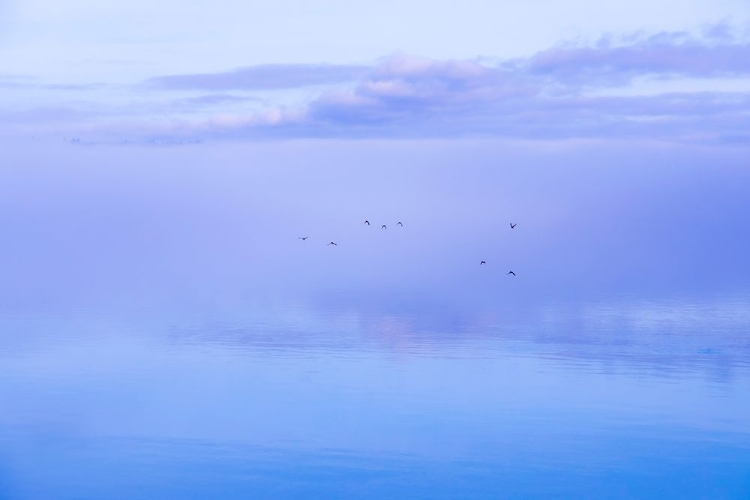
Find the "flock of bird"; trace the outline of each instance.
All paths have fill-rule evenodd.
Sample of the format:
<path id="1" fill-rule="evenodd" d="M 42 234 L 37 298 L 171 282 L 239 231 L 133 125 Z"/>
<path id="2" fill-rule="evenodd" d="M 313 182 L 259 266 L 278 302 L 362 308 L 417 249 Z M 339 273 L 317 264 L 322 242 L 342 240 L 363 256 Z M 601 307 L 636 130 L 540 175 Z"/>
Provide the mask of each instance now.
<path id="1" fill-rule="evenodd" d="M 338 246 L 336 242 L 330 241 L 326 246 Z M 299 236 L 298 239 L 305 241 L 310 237 L 308 236 Z M 510 228 L 514 230 L 517 225 L 517 223 L 510 223 Z M 365 220 L 363 225 L 371 226 L 370 220 Z M 506 275 L 516 276 L 515 272 L 511 270 Z M 400 220 L 397 224 L 397 226 L 404 227 L 403 223 Z M 381 230 L 387 229 L 387 224 L 381 225 Z M 479 265 L 486 265 L 486 260 L 481 260 Z"/>

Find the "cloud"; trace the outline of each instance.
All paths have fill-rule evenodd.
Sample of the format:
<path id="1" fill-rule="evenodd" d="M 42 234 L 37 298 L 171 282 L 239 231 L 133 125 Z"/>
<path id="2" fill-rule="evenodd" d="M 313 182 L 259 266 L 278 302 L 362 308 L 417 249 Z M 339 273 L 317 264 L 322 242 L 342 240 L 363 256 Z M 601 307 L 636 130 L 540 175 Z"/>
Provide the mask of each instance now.
<path id="1" fill-rule="evenodd" d="M 19 90 L 41 90 L 64 91 L 87 91 L 109 87 L 105 84 L 101 83 L 71 84 L 45 83 L 38 82 L 34 77 L 14 75 L 4 75 L 0 74 L 0 88 L 5 88 Z"/>
<path id="2" fill-rule="evenodd" d="M 182 109 L 193 110 L 197 108 L 228 104 L 234 104 L 252 102 L 258 102 L 261 100 L 254 97 L 233 95 L 229 94 L 206 94 L 192 97 L 188 97 L 174 100 L 171 104 L 173 108 Z"/>
<path id="3" fill-rule="evenodd" d="M 214 73 L 192 74 L 184 74 L 161 76 L 149 79 L 145 84 L 151 87 L 166 89 L 197 90 L 263 90 L 284 89 L 340 83 L 358 79 L 367 71 L 368 67 L 353 65 L 267 64 L 236 69 L 231 71 Z"/>
<path id="4" fill-rule="evenodd" d="M 79 123 L 84 123 L 88 120 L 97 116 L 97 113 L 80 109 L 72 106 L 41 106 L 19 111 L 6 111 L 0 112 L 0 123 L 8 123 L 19 124 L 28 126 L 35 125 L 39 125 Z"/>
<path id="5" fill-rule="evenodd" d="M 734 43 L 707 44 L 698 40 L 657 35 L 627 46 L 605 46 L 562 48 L 553 48 L 539 53 L 520 63 L 518 69 L 540 77 L 546 77 L 560 84 L 574 84 L 590 86 L 611 85 L 622 85 L 639 76 L 649 75 L 693 77 L 727 77 L 750 75 L 750 44 Z"/>
<path id="6" fill-rule="evenodd" d="M 722 142 L 729 138 L 750 137 L 750 93 L 678 93 L 655 96 L 611 97 L 566 96 L 554 98 L 523 95 L 509 96 L 480 89 L 457 100 L 446 99 L 444 94 L 438 93 L 415 100 L 363 98 L 355 92 L 327 96 L 312 104 L 308 117 L 308 124 L 342 135 L 401 136 L 437 136 L 450 137 L 473 136 L 498 136 L 534 139 L 595 138 L 622 138 L 643 137 L 674 141 Z"/>
<path id="7" fill-rule="evenodd" d="M 739 143 L 750 141 L 750 91 L 694 91 L 680 85 L 687 78 L 710 80 L 750 77 L 750 46 L 725 25 L 717 25 L 698 34 L 671 32 L 605 37 L 590 45 L 562 44 L 525 58 L 489 64 L 471 60 L 440 60 L 397 54 L 369 66 L 297 65 L 263 65 L 222 73 L 199 75 L 176 75 L 151 79 L 148 85 L 180 91 L 182 98 L 151 106 L 156 119 L 145 120 L 137 116 L 91 125 L 89 131 L 102 130 L 107 136 L 128 135 L 135 137 L 266 138 L 326 137 L 345 138 L 378 137 L 510 137 L 528 139 L 604 138 L 640 138 L 689 142 Z M 329 84 L 302 103 L 281 106 L 258 100 L 251 106 L 232 106 L 252 98 L 247 91 L 316 85 Z M 591 90 L 627 88 L 643 77 L 675 82 L 671 91 L 655 95 L 606 96 Z M 229 89 L 245 90 L 240 97 L 223 92 Z M 202 91 L 199 95 L 184 97 L 184 91 Z"/>
<path id="8" fill-rule="evenodd" d="M 0 73 L 0 82 L 4 82 L 8 83 L 13 82 L 22 82 L 29 81 L 33 79 L 31 76 L 27 75 L 14 74 L 4 73 Z"/>
<path id="9" fill-rule="evenodd" d="M 649 77 L 662 79 L 736 77 L 750 77 L 750 45 L 727 39 L 718 28 L 709 41 L 683 33 L 661 33 L 645 37 L 631 37 L 627 45 L 617 45 L 611 40 L 600 40 L 595 46 L 551 48 L 528 58 L 487 66 L 471 61 L 440 61 L 402 56 L 390 58 L 374 68 L 353 88 L 327 91 L 308 106 L 308 121 L 315 129 L 340 130 L 340 134 L 369 132 L 374 135 L 422 135 L 431 136 L 496 135 L 531 138 L 602 137 L 610 138 L 639 136 L 672 140 L 724 141 L 730 138 L 750 138 L 750 92 L 671 92 L 654 96 L 594 97 L 586 90 L 629 85 L 636 78 Z"/>
<path id="10" fill-rule="evenodd" d="M 373 69 L 365 79 L 352 89 L 328 91 L 309 105 L 311 119 L 330 122 L 383 124 L 418 120 L 430 117 L 438 118 L 449 115 L 475 114 L 488 104 L 532 97 L 539 94 L 541 87 L 529 81 L 525 76 L 511 73 L 497 68 L 490 68 L 471 61 L 437 61 L 401 55 L 388 59 Z"/>
<path id="11" fill-rule="evenodd" d="M 258 100 L 255 98 L 225 94 L 208 94 L 195 97 L 183 99 L 184 102 L 194 104 L 214 104 L 228 102 L 237 102 Z"/>

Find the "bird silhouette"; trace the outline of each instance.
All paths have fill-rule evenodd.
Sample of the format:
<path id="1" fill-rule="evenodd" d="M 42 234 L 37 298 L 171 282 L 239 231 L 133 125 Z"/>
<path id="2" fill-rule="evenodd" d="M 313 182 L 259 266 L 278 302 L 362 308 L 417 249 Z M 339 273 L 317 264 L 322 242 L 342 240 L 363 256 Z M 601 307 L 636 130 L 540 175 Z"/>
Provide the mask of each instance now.
<path id="1" fill-rule="evenodd" d="M 482 260 L 480 263 L 480 265 L 485 265 L 486 263 L 486 261 Z"/>
<path id="2" fill-rule="evenodd" d="M 337 243 L 336 243 L 332 241 L 328 243 L 327 246 L 328 246 L 332 245 L 337 246 Z"/>
<path id="3" fill-rule="evenodd" d="M 403 223 L 399 221 L 397 224 L 399 226 L 403 227 Z"/>
<path id="4" fill-rule="evenodd" d="M 381 227 L 381 229 L 387 229 L 387 227 L 384 223 Z"/>
<path id="5" fill-rule="evenodd" d="M 370 224 L 369 220 L 365 220 L 364 223 L 365 224 L 369 226 L 370 226 Z"/>
<path id="6" fill-rule="evenodd" d="M 303 240 L 303 241 L 309 238 L 309 236 L 304 236 L 306 237 L 298 237 L 298 239 Z"/>
<path id="7" fill-rule="evenodd" d="M 516 275 L 513 271 L 509 271 L 506 275 L 511 275 L 516 276 Z"/>
<path id="8" fill-rule="evenodd" d="M 511 230 L 512 229 L 514 229 L 516 227 L 517 223 L 516 224 L 512 223 L 510 223 Z"/>

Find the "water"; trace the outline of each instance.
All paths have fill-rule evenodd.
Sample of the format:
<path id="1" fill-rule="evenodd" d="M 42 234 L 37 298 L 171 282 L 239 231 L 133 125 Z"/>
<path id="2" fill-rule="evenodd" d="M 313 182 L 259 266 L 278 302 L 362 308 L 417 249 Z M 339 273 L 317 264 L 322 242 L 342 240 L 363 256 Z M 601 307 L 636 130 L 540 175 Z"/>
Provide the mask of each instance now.
<path id="1" fill-rule="evenodd" d="M 193 498 L 545 498 L 746 499 L 750 495 L 750 248 L 750 177 L 744 152 L 653 146 L 537 145 L 533 148 L 481 142 L 393 143 L 304 142 L 155 149 L 95 147 L 33 150 L 16 145 L 0 175 L 3 274 L 0 295 L 0 499 Z"/>

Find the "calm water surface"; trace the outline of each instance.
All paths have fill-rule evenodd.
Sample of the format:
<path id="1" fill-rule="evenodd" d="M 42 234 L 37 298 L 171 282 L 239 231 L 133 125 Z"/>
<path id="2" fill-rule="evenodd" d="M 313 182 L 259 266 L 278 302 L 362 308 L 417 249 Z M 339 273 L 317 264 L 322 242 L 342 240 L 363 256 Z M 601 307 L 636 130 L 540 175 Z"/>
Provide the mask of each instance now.
<path id="1" fill-rule="evenodd" d="M 16 168 L 2 171 L 3 282 L 0 288 L 0 499 L 417 498 L 750 499 L 750 274 L 746 256 L 750 234 L 749 173 L 730 157 L 708 175 L 701 153 L 660 150 L 617 155 L 590 149 L 541 153 L 503 152 L 508 164 L 498 169 L 495 147 L 420 145 L 408 153 L 402 146 L 301 145 L 187 150 L 74 149 L 51 155 L 19 151 Z M 590 157 L 615 159 L 605 170 L 584 164 Z M 563 173 L 547 164 L 552 158 L 570 165 Z M 468 155 L 477 166 L 455 172 Z M 511 233 L 507 219 L 520 223 Z"/>

